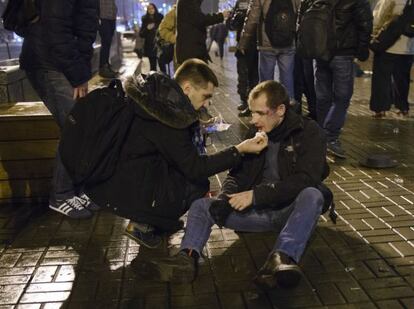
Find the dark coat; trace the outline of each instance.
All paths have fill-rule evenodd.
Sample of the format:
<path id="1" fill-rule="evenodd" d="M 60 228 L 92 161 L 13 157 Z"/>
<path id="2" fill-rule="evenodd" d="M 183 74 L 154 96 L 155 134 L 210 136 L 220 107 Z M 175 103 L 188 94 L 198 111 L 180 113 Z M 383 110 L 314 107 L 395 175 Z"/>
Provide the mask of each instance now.
<path id="1" fill-rule="evenodd" d="M 21 52 L 20 59 L 20 65 L 23 70 L 31 71 L 38 69 L 47 69 L 62 72 L 74 88 L 88 81 L 92 77 L 91 66 L 91 61 L 93 54 L 93 46 L 98 28 L 99 0 L 67 0 L 63 1 L 49 0 L 39 0 L 38 4 L 40 15 L 40 21 L 34 24 L 27 30 Z"/>
<path id="2" fill-rule="evenodd" d="M 145 79 L 141 78 L 130 78 L 126 85 L 127 94 L 136 105 L 136 116 L 122 150 L 119 162 L 114 175 L 107 181 L 86 190 L 89 196 L 99 205 L 110 208 L 118 215 L 143 223 L 151 224 L 162 230 L 172 229 L 176 225 L 178 218 L 186 212 L 193 199 L 202 197 L 208 189 L 208 177 L 222 171 L 235 166 L 242 160 L 237 150 L 233 147 L 209 156 L 200 156 L 192 142 L 192 126 L 198 121 L 198 116 L 187 96 L 182 91 L 177 83 L 164 75 L 154 72 Z M 189 194 L 189 183 L 198 190 Z"/>
<path id="3" fill-rule="evenodd" d="M 192 58 L 197 58 L 206 61 L 206 62 L 210 60 L 206 45 L 206 30 L 207 26 L 219 23 L 223 21 L 223 16 L 221 13 L 215 14 L 204 14 L 201 10 L 201 0 L 178 0 L 177 5 L 177 25 L 176 52 L 177 62 L 180 64 L 186 60 Z"/>
<path id="4" fill-rule="evenodd" d="M 352 55 L 361 58 L 367 57 L 369 43 L 371 36 L 373 21 L 372 11 L 369 2 L 366 0 L 336 0 L 337 4 L 335 8 L 335 19 L 336 49 L 333 55 Z M 310 7 L 314 0 L 302 0 L 299 12 L 298 21 L 300 21 L 304 13 Z M 359 59 L 363 61 L 367 59 Z"/>
<path id="5" fill-rule="evenodd" d="M 213 26 L 210 31 L 210 35 L 211 39 L 219 43 L 224 43 L 225 39 L 226 39 L 228 34 L 228 30 L 225 24 L 221 23 L 220 23 Z"/>
<path id="6" fill-rule="evenodd" d="M 266 150 L 261 152 L 259 156 L 246 155 L 242 163 L 236 168 L 232 169 L 223 183 L 223 193 L 228 194 L 245 191 L 253 189 L 256 208 L 266 208 L 270 207 L 281 208 L 285 207 L 294 201 L 298 194 L 304 189 L 308 187 L 316 187 L 329 175 L 329 168 L 326 162 L 326 141 L 324 132 L 319 127 L 315 121 L 299 116 L 292 111 L 288 111 L 285 118 L 284 130 L 282 137 L 278 155 L 278 161 L 280 182 L 272 184 L 261 184 L 262 180 L 266 154 Z M 269 132 L 269 139 L 272 140 L 272 132 Z M 250 135 L 254 135 L 255 131 L 253 129 Z"/>
<path id="7" fill-rule="evenodd" d="M 139 34 L 140 36 L 141 37 L 145 39 L 144 44 L 144 56 L 151 57 L 156 57 L 157 53 L 156 47 L 155 44 L 155 38 L 157 30 L 163 18 L 163 15 L 157 12 L 156 12 L 153 17 L 151 15 L 147 14 L 142 17 L 142 23 Z M 155 25 L 151 30 L 147 29 L 148 24 L 152 24 L 150 23 L 154 23 Z"/>

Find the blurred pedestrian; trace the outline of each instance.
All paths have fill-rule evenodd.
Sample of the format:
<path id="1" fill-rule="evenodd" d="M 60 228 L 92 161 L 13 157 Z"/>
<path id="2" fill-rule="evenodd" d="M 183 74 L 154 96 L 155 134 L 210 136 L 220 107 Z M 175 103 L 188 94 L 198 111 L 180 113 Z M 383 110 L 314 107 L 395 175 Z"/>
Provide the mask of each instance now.
<path id="1" fill-rule="evenodd" d="M 147 12 L 142 18 L 142 23 L 140 31 L 140 36 L 145 39 L 144 46 L 144 56 L 149 58 L 150 64 L 150 68 L 155 71 L 157 68 L 157 52 L 155 44 L 155 39 L 157 30 L 162 19 L 163 19 L 163 14 L 159 13 L 157 8 L 154 3 L 149 3 L 147 7 Z"/>

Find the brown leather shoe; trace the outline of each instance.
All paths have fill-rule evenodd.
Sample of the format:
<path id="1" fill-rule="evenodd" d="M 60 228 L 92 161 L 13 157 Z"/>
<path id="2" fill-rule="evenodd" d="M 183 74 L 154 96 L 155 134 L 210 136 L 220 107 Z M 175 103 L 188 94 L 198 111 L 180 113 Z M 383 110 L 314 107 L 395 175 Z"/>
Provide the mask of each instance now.
<path id="1" fill-rule="evenodd" d="M 265 263 L 258 272 L 254 280 L 255 284 L 264 289 L 270 289 L 276 287 L 277 285 L 284 288 L 292 288 L 298 285 L 302 275 L 302 273 L 299 267 L 290 257 L 283 253 L 279 252 L 270 254 Z"/>

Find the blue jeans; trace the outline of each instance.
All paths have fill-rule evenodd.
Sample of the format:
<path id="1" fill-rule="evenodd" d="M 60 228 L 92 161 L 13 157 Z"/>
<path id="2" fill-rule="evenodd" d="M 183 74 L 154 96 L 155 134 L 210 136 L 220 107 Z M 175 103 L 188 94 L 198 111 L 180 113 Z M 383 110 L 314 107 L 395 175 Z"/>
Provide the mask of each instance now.
<path id="1" fill-rule="evenodd" d="M 40 70 L 27 71 L 26 74 L 31 84 L 38 94 L 54 118 L 61 130 L 68 115 L 75 103 L 73 96 L 73 87 L 62 73 L 55 71 L 38 69 Z M 75 195 L 75 190 L 71 179 L 63 165 L 58 150 L 56 156 L 55 168 L 52 181 L 52 191 L 50 197 L 51 201 L 68 199 Z"/>
<path id="2" fill-rule="evenodd" d="M 316 60 L 315 79 L 315 88 L 317 100 L 316 106 L 317 118 L 318 123 L 326 132 L 328 142 L 332 142 L 339 138 L 341 130 L 344 125 L 348 108 L 353 94 L 354 74 L 353 56 L 336 56 L 329 62 L 320 60 Z"/>
<path id="3" fill-rule="evenodd" d="M 321 213 L 324 200 L 321 192 L 315 188 L 310 187 L 301 191 L 293 203 L 283 209 L 277 210 L 272 209 L 260 210 L 251 210 L 245 213 L 234 211 L 228 217 L 225 227 L 235 230 L 247 232 L 255 232 L 280 231 L 279 235 L 272 251 L 273 252 L 277 251 L 285 253 L 299 263 L 299 261 Z M 214 199 L 204 198 L 195 201 L 191 206 L 188 215 L 185 235 L 181 244 L 181 249 L 192 249 L 200 253 L 207 242 L 211 232 L 211 228 L 215 223 L 210 214 L 209 208 Z"/>
<path id="4" fill-rule="evenodd" d="M 295 49 L 287 49 L 289 50 L 271 51 L 259 51 L 259 81 L 274 80 L 275 67 L 277 63 L 279 70 L 279 75 L 280 83 L 286 87 L 289 96 L 292 100 L 294 97 L 294 63 Z"/>

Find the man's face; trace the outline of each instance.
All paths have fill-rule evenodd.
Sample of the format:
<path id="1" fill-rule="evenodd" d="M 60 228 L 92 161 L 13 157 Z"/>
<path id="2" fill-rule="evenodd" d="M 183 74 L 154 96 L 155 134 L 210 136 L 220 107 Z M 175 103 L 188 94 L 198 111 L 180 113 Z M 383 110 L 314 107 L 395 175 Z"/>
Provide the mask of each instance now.
<path id="1" fill-rule="evenodd" d="M 249 109 L 251 110 L 252 116 L 251 122 L 259 131 L 263 132 L 268 133 L 274 128 L 278 126 L 282 121 L 286 110 L 284 104 L 279 105 L 276 109 L 271 109 L 267 106 L 266 101 L 267 103 L 267 98 L 266 94 L 262 93 L 256 99 L 249 101 Z"/>
<path id="2" fill-rule="evenodd" d="M 198 86 L 194 85 L 190 82 L 186 82 L 183 87 L 183 89 L 184 93 L 188 96 L 195 110 L 199 110 L 202 106 L 206 106 L 209 104 L 213 94 L 214 88 L 214 87 L 213 83 L 209 82 L 207 83 L 207 87 L 203 88 L 202 86 Z"/>

